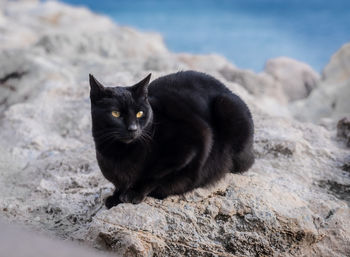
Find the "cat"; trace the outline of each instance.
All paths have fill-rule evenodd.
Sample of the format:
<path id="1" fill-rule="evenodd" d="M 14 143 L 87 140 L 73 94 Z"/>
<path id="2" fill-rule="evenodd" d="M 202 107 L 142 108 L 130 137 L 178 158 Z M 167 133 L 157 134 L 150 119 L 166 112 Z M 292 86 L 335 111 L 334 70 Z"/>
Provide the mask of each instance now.
<path id="1" fill-rule="evenodd" d="M 254 162 L 253 147 L 254 126 L 251 114 L 246 104 L 223 84 L 212 76 L 194 71 L 183 71 L 158 78 L 150 83 L 151 74 L 133 86 L 127 87 L 104 87 L 93 75 L 89 74 L 92 123 L 92 134 L 94 139 L 98 164 L 105 178 L 114 184 L 115 188 L 114 194 L 106 198 L 105 207 L 110 208 L 121 203 L 131 203 L 136 204 L 142 202 L 146 196 L 163 199 L 170 195 L 183 194 L 196 188 L 211 185 L 221 179 L 226 172 L 239 173 L 248 170 Z"/>

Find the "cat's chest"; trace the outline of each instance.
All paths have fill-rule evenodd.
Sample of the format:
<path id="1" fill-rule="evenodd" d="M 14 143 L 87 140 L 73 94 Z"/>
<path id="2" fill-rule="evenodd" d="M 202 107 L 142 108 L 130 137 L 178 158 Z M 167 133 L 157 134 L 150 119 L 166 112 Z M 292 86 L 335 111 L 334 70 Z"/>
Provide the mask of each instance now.
<path id="1" fill-rule="evenodd" d="M 127 158 L 119 158 L 117 157 L 113 158 L 109 158 L 104 156 L 96 150 L 96 155 L 99 166 L 104 177 L 111 182 L 117 186 L 118 185 L 119 187 L 130 184 L 135 180 L 136 180 L 138 176 L 142 171 L 143 164 L 145 160 L 144 156 L 130 156 Z"/>

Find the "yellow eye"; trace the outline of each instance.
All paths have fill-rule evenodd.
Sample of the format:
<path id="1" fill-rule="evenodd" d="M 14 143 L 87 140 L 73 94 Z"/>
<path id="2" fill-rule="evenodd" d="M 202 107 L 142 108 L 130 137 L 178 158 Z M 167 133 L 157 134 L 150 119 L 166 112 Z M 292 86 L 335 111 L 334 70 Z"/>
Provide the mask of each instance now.
<path id="1" fill-rule="evenodd" d="M 120 112 L 116 111 L 112 111 L 112 116 L 116 117 L 116 118 L 120 117 Z"/>
<path id="2" fill-rule="evenodd" d="M 143 111 L 139 111 L 136 115 L 137 118 L 141 118 L 143 115 Z"/>

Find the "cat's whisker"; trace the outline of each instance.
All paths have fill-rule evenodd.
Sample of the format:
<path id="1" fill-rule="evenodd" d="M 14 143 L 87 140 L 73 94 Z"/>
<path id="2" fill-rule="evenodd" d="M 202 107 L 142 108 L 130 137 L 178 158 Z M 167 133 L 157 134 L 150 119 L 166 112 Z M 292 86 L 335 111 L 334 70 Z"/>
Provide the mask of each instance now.
<path id="1" fill-rule="evenodd" d="M 152 135 L 151 137 L 145 130 L 140 136 L 139 138 L 147 148 L 147 150 L 150 150 L 151 148 Z"/>
<path id="2" fill-rule="evenodd" d="M 140 137 L 144 137 L 142 138 L 152 140 L 152 136 L 150 135 L 148 131 L 144 130 L 141 134 Z"/>
<path id="3" fill-rule="evenodd" d="M 149 135 L 145 134 L 141 134 L 140 138 L 142 138 L 142 139 L 151 141 L 152 139 Z"/>

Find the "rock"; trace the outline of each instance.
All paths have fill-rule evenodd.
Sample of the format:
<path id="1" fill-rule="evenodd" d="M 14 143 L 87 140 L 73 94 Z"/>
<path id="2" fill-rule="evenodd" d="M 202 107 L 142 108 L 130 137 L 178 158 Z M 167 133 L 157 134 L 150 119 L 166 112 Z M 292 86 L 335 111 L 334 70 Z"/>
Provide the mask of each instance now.
<path id="1" fill-rule="evenodd" d="M 349 172 L 350 174 L 350 156 L 349 156 L 345 158 L 345 161 L 344 159 L 342 166 L 341 164 L 341 169 L 346 172 Z"/>
<path id="2" fill-rule="evenodd" d="M 242 86 L 251 94 L 255 96 L 254 102 L 259 108 L 265 112 L 275 116 L 283 116 L 287 117 L 290 116 L 289 111 L 287 107 L 288 100 L 284 92 L 280 83 L 274 79 L 268 74 L 263 72 L 258 74 L 248 70 L 239 70 L 239 69 L 227 66 L 225 66 L 219 70 L 219 72 L 225 80 L 234 82 Z"/>
<path id="3" fill-rule="evenodd" d="M 325 118 L 329 118 L 336 121 L 346 116 L 350 113 L 349 96 L 350 98 L 350 75 L 349 70 L 350 48 L 350 44 L 345 44 L 337 53 L 333 55 L 330 62 L 326 67 L 323 72 L 322 80 L 319 82 L 319 86 L 311 93 L 309 97 L 291 104 L 289 109 L 294 116 L 298 119 L 304 121 L 320 122 Z"/>
<path id="4" fill-rule="evenodd" d="M 159 36 L 142 33 L 115 25 L 109 19 L 96 15 L 85 9 L 70 7 L 58 2 L 41 2 L 22 5 L 12 1 L 6 4 L 3 14 L 7 24 L 12 24 L 19 30 L 17 35 L 8 28 L 4 30 L 0 54 L 1 97 L 6 96 L 8 103 L 0 112 L 0 217 L 5 221 L 20 224 L 53 237 L 75 241 L 123 256 L 348 256 L 350 251 L 350 201 L 348 196 L 350 185 L 348 150 L 335 136 L 334 122 L 327 126 L 299 122 L 289 117 L 275 117 L 270 109 L 283 109 L 281 84 L 267 73 L 257 74 L 239 70 L 222 58 L 215 56 L 198 56 L 169 53 Z M 252 110 L 256 130 L 255 139 L 256 164 L 248 172 L 241 174 L 229 174 L 218 184 L 210 188 L 201 188 L 180 196 L 173 196 L 161 201 L 149 197 L 139 205 L 121 204 L 109 210 L 104 207 L 104 199 L 112 193 L 113 186 L 103 178 L 96 162 L 91 130 L 88 73 L 92 72 L 103 82 L 112 85 L 129 85 L 151 72 L 155 78 L 181 68 L 201 70 L 212 74 L 243 98 Z M 31 34 L 34 40 L 11 46 L 13 39 Z M 10 92 L 9 85 L 17 89 Z M 21 76 L 17 75 L 22 71 L 28 71 Z M 98 38 L 109 38 L 105 42 Z M 275 99 L 272 105 L 269 99 Z"/>
<path id="5" fill-rule="evenodd" d="M 336 84 L 348 81 L 350 77 L 350 43 L 347 43 L 342 46 L 339 51 L 336 52 L 331 58 L 329 63 L 327 64 L 322 73 L 322 80 L 327 82 L 330 83 Z"/>
<path id="6" fill-rule="evenodd" d="M 280 84 L 276 81 L 272 77 L 265 73 L 261 73 L 257 74 L 253 72 L 248 70 L 244 70 L 234 69 L 227 67 L 223 67 L 220 71 L 223 76 L 226 80 L 234 82 L 239 84 L 246 88 L 248 92 L 257 97 L 267 96 L 272 98 L 276 100 L 281 104 L 287 104 L 287 98 Z"/>
<path id="7" fill-rule="evenodd" d="M 294 255 L 301 254 L 318 256 L 326 252 L 330 255 L 337 255 L 339 249 L 332 248 L 340 240 L 348 240 L 348 237 L 330 236 L 331 231 L 347 229 L 350 224 L 347 220 L 349 213 L 348 205 L 339 199 L 349 201 L 334 185 L 341 184 L 343 192 L 349 188 L 349 177 L 343 177 L 335 159 L 346 155 L 347 151 L 335 151 L 329 132 L 316 126 L 293 123 L 284 119 L 258 118 L 257 123 L 258 131 L 256 141 L 257 162 L 251 171 L 242 175 L 228 175 L 221 183 L 210 189 L 199 189 L 182 197 L 171 197 L 163 201 L 148 198 L 144 203 L 137 205 L 123 204 L 108 210 L 99 211 L 93 218 L 88 234 L 95 247 L 112 250 L 125 256 L 149 256 L 157 253 L 163 256 L 184 255 L 202 256 L 223 255 L 229 256 L 238 255 L 242 256 L 265 255 Z M 308 177 L 298 178 L 301 174 L 308 173 Z M 329 241 L 325 250 L 324 241 Z M 319 137 L 314 137 L 317 130 Z M 344 249 L 343 254 L 350 250 Z M 322 175 L 317 171 L 322 169 Z"/>
<path id="8" fill-rule="evenodd" d="M 121 59 L 126 58 L 143 58 L 151 56 L 160 52 L 166 53 L 165 47 L 159 36 L 154 34 L 147 36 L 147 40 L 144 40 L 144 35 L 131 29 L 123 28 L 124 29 L 112 30 L 109 32 L 112 36 L 105 37 L 107 32 L 94 32 L 77 34 L 77 32 L 67 33 L 50 33 L 46 34 L 37 42 L 37 46 L 44 49 L 46 52 L 64 55 L 67 56 L 73 56 L 77 53 L 84 54 L 95 54 L 104 58 L 117 58 Z"/>
<path id="9" fill-rule="evenodd" d="M 337 126 L 337 136 L 344 139 L 347 143 L 347 146 L 350 147 L 350 122 L 349 118 L 344 118 L 340 120 L 339 119 Z"/>
<path id="10" fill-rule="evenodd" d="M 290 103 L 300 99 L 305 99 L 316 86 L 319 80 L 319 76 L 312 68 L 305 64 L 285 57 L 281 57 L 267 61 L 264 72 L 262 72 L 257 74 L 248 70 L 241 70 L 237 68 L 228 66 L 223 66 L 218 72 L 227 80 L 240 84 L 251 94 L 255 96 L 255 102 L 267 113 L 271 115 L 289 117 L 291 116 L 290 109 L 294 110 L 294 106 L 290 107 Z"/>
<path id="11" fill-rule="evenodd" d="M 312 69 L 309 65 L 286 57 L 281 57 L 269 60 L 268 60 L 265 66 L 264 71 L 272 76 L 276 80 L 280 83 L 282 87 L 285 94 L 289 101 L 294 101 L 300 99 L 306 98 L 310 93 L 317 85 L 319 78 L 318 73 Z"/>
<path id="12" fill-rule="evenodd" d="M 110 255 L 99 253 L 93 249 L 85 249 L 74 244 L 51 239 L 48 238 L 43 235 L 39 235 L 32 233 L 34 232 L 25 231 L 22 229 L 0 223 L 0 256 L 15 257 L 36 257 L 40 256 L 51 257 L 72 256 L 79 257 L 106 257 Z"/>
<path id="13" fill-rule="evenodd" d="M 58 79 L 62 76 L 64 76 L 64 72 L 60 71 L 56 65 L 56 64 L 47 62 L 42 56 L 38 56 L 34 51 L 25 51 L 21 49 L 14 50 L 5 50 L 0 53 L 0 112 L 7 108 L 9 106 L 13 104 L 29 100 L 39 95 L 41 90 L 45 87 L 45 82 L 49 77 Z"/>
<path id="14" fill-rule="evenodd" d="M 350 81 L 338 84 L 328 84 L 328 82 L 324 82 L 322 81 L 318 88 L 312 92 L 310 96 L 306 99 L 294 102 L 289 107 L 289 109 L 294 116 L 296 118 L 302 121 L 309 121 L 313 122 L 318 123 L 325 119 L 329 118 L 333 120 L 338 120 L 350 113 L 350 107 L 348 101 L 350 94 Z"/>
<path id="15" fill-rule="evenodd" d="M 218 71 L 226 67 L 231 68 L 235 66 L 226 60 L 224 57 L 213 54 L 209 55 L 198 55 L 182 54 L 178 54 L 177 57 L 178 61 L 187 65 L 187 69 L 196 69 L 200 70 L 204 72 L 209 72 Z"/>

